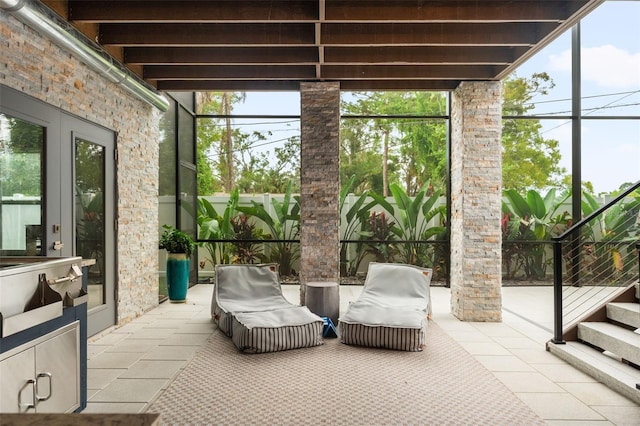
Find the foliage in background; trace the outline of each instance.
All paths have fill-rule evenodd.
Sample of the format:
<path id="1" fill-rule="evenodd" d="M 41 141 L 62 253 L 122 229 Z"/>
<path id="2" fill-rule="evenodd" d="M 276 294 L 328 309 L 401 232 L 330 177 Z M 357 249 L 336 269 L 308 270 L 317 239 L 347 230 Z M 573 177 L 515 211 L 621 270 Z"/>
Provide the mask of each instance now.
<path id="1" fill-rule="evenodd" d="M 372 194 L 379 204 L 384 207 L 395 221 L 395 225 L 392 229 L 398 240 L 407 241 L 397 246 L 399 260 L 404 263 L 418 265 L 432 265 L 432 252 L 430 253 L 429 246 L 420 242 L 431 239 L 445 230 L 444 223 L 446 216 L 446 205 L 437 205 L 442 193 L 430 193 L 430 185 L 427 184 L 417 192 L 416 196 L 410 197 L 398 184 L 391 184 L 390 189 L 395 202 L 395 207 L 378 195 Z M 435 219 L 438 224 L 434 226 L 430 223 Z"/>
<path id="2" fill-rule="evenodd" d="M 343 118 L 341 126 L 341 178 L 344 182 L 351 176 L 355 177 L 355 192 L 360 193 L 369 190 L 385 196 L 389 195 L 389 187 L 391 183 L 403 184 L 407 193 L 415 194 L 428 180 L 444 187 L 446 180 L 446 96 L 439 92 L 357 92 L 352 94 L 352 100 L 343 100 L 341 106 L 342 115 L 363 116 L 371 116 L 367 118 Z"/>
<path id="3" fill-rule="evenodd" d="M 25 196 L 43 196 L 42 180 L 43 172 L 44 128 L 0 113 L 0 128 L 5 127 L 9 130 L 8 134 L 0 133 L 0 167 L 0 192 L 7 197 L 16 194 L 21 194 Z"/>
<path id="4" fill-rule="evenodd" d="M 543 280 L 546 276 L 547 268 L 552 259 L 548 258 L 549 243 L 552 237 L 559 235 L 571 225 L 571 215 L 567 212 L 558 212 L 571 195 L 571 191 L 562 191 L 559 195 L 555 189 L 549 190 L 543 197 L 536 190 L 529 190 L 524 198 L 514 189 L 504 190 L 504 197 L 510 203 L 502 202 L 503 262 L 505 269 L 505 276 L 510 279 L 515 278 L 516 274 L 522 271 L 527 279 Z"/>
<path id="5" fill-rule="evenodd" d="M 299 162 L 300 142 L 298 137 L 292 137 L 284 141 L 283 145 L 268 151 L 257 149 L 274 135 L 269 132 L 247 131 L 232 116 L 234 106 L 245 101 L 246 92 L 200 92 L 198 102 L 199 114 L 208 116 L 197 119 L 197 153 L 198 175 L 198 194 L 202 196 L 220 192 L 230 192 L 234 188 L 243 193 L 284 193 L 289 181 L 299 182 Z"/>
<path id="6" fill-rule="evenodd" d="M 267 255 L 269 262 L 279 263 L 279 273 L 283 276 L 296 275 L 293 267 L 295 262 L 300 258 L 300 252 L 299 243 L 293 241 L 299 239 L 300 227 L 300 211 L 299 196 L 292 196 L 292 183 L 289 181 L 282 202 L 280 202 L 274 198 L 271 199 L 272 207 L 275 217 L 272 216 L 267 206 L 252 200 L 252 206 L 236 206 L 237 210 L 245 214 L 256 218 L 263 222 L 268 228 L 270 233 L 269 235 L 264 235 L 264 240 L 275 240 L 270 246 Z"/>
<path id="7" fill-rule="evenodd" d="M 624 274 L 634 268 L 637 260 L 635 244 L 640 238 L 640 191 L 637 190 L 630 195 L 629 199 L 608 209 L 604 215 L 599 215 L 590 227 L 586 228 L 586 235 L 583 234 L 581 240 L 590 250 L 589 264 L 584 273 L 594 278 L 605 276 L 612 276 Z M 587 216 L 596 211 L 601 205 L 589 194 L 584 194 L 582 202 L 583 214 Z"/>
<path id="8" fill-rule="evenodd" d="M 502 182 L 503 188 L 513 189 L 518 192 L 523 192 L 530 189 L 540 189 L 558 186 L 562 183 L 566 170 L 559 165 L 561 156 L 558 141 L 554 139 L 545 139 L 542 134 L 542 125 L 539 119 L 521 118 L 523 119 L 503 119 L 502 136 Z M 547 94 L 549 89 L 554 88 L 554 83 L 547 73 L 537 73 L 528 78 L 517 77 L 513 74 L 503 81 L 503 116 L 523 116 L 530 112 L 536 106 L 531 100 L 535 94 Z"/>
<path id="9" fill-rule="evenodd" d="M 362 240 L 369 240 L 364 244 L 365 248 L 364 252 L 373 256 L 376 262 L 394 262 L 397 251 L 394 241 L 396 239 L 394 230 L 395 222 L 389 219 L 387 215 L 384 211 L 378 212 L 372 211 L 365 223 L 365 230 L 360 233 Z"/>
<path id="10" fill-rule="evenodd" d="M 231 219 L 236 213 L 239 197 L 238 190 L 233 190 L 223 212 L 219 214 L 211 203 L 204 198 L 198 198 L 198 215 L 197 219 L 198 229 L 198 238 L 202 240 L 229 240 L 234 238 L 234 231 Z M 233 251 L 233 247 L 231 243 L 221 241 L 219 242 L 203 242 L 198 245 L 205 247 L 209 255 L 204 262 L 210 262 L 212 266 L 219 264 L 228 264 L 232 262 Z M 201 263 L 199 267 L 204 268 L 205 265 Z"/>
<path id="11" fill-rule="evenodd" d="M 344 214 L 346 220 L 346 224 L 341 224 L 344 230 L 342 234 L 342 240 L 359 240 L 355 243 L 342 242 L 340 245 L 340 276 L 355 276 L 363 259 L 366 254 L 364 242 L 360 241 L 360 237 L 366 230 L 367 218 L 372 207 L 376 205 L 376 201 L 366 202 L 368 195 L 367 191 L 361 194 L 352 205 L 350 205 L 349 210 L 343 213 L 346 198 L 355 184 L 355 176 L 351 176 L 345 186 L 341 189 L 339 201 L 339 208 L 341 221 Z"/>
<path id="12" fill-rule="evenodd" d="M 231 222 L 234 233 L 234 239 L 239 242 L 234 243 L 234 255 L 231 263 L 248 264 L 260 263 L 266 259 L 263 253 L 263 248 L 262 244 L 254 241 L 263 237 L 261 229 L 256 228 L 256 224 L 252 221 L 249 215 L 240 214 L 235 217 L 231 218 Z"/>

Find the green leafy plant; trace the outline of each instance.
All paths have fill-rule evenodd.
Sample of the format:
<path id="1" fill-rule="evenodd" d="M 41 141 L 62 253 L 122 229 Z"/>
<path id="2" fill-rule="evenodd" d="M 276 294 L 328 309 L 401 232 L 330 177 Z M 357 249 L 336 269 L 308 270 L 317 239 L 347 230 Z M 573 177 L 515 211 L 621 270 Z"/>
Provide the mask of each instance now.
<path id="1" fill-rule="evenodd" d="M 195 243 L 191 237 L 185 233 L 169 225 L 164 224 L 163 227 L 165 230 L 162 235 L 159 242 L 159 248 L 167 250 L 170 253 L 185 253 L 189 258 L 195 249 Z"/>
<path id="2" fill-rule="evenodd" d="M 393 230 L 398 240 L 404 241 L 399 247 L 400 251 L 399 255 L 402 262 L 417 265 L 428 265 L 433 264 L 428 246 L 424 242 L 446 231 L 443 225 L 446 214 L 446 206 L 437 204 L 441 194 L 436 192 L 432 196 L 427 196 L 429 186 L 425 185 L 412 199 L 398 184 L 391 184 L 389 188 L 394 198 L 397 210 L 382 197 L 378 195 L 374 196 L 380 205 L 386 209 L 396 222 Z M 431 226 L 431 221 L 436 218 L 440 219 L 437 226 Z"/>
<path id="3" fill-rule="evenodd" d="M 201 240 L 229 240 L 234 238 L 234 231 L 231 219 L 235 213 L 239 198 L 239 194 L 237 190 L 233 190 L 231 194 L 224 211 L 221 216 L 216 210 L 212 204 L 204 198 L 198 198 L 198 235 Z M 213 265 L 218 264 L 226 264 L 231 263 L 233 252 L 233 247 L 230 243 L 221 241 L 208 241 L 199 243 L 199 245 L 205 247 L 209 256 L 199 265 L 203 269 L 207 261 Z"/>
<path id="4" fill-rule="evenodd" d="M 638 223 L 640 216 L 640 193 L 636 193 L 632 193 L 629 199 L 613 206 L 602 215 L 598 216 L 592 226 L 588 227 L 584 239 L 590 247 L 593 260 L 585 270 L 591 275 L 600 279 L 627 272 L 633 268 L 637 259 L 635 255 L 635 243 L 640 235 L 640 227 Z M 582 202 L 583 213 L 587 216 L 597 210 L 600 206 L 593 196 L 585 192 Z"/>
<path id="5" fill-rule="evenodd" d="M 371 208 L 377 204 L 376 200 L 366 203 L 368 192 L 364 191 L 355 201 L 344 215 L 346 222 L 343 233 L 343 240 L 355 240 L 360 238 L 366 230 L 367 221 Z M 359 241 L 355 243 L 342 242 L 340 246 L 340 262 L 341 276 L 355 276 L 363 259 L 366 254 L 364 242 Z M 347 196 L 355 184 L 355 176 L 352 176 L 340 192 L 339 206 L 341 220 Z"/>
<path id="6" fill-rule="evenodd" d="M 279 263 L 279 273 L 283 276 L 289 276 L 295 273 L 293 266 L 300 256 L 299 244 L 294 241 L 299 238 L 300 228 L 300 211 L 299 196 L 292 196 L 292 184 L 290 180 L 287 186 L 282 203 L 274 198 L 271 199 L 272 209 L 276 217 L 272 217 L 270 213 L 264 205 L 252 200 L 252 206 L 237 206 L 237 210 L 247 215 L 252 216 L 260 220 L 268 227 L 270 234 L 263 236 L 265 240 L 274 240 L 274 245 L 267 256 L 270 262 Z"/>
<path id="7" fill-rule="evenodd" d="M 261 244 L 254 241 L 262 237 L 262 233 L 251 220 L 250 216 L 242 214 L 239 215 L 230 219 L 234 232 L 234 239 L 239 241 L 234 244 L 234 255 L 232 261 L 234 263 L 251 264 L 265 260 Z"/>
<path id="8" fill-rule="evenodd" d="M 543 198 L 536 190 L 529 190 L 524 198 L 514 189 L 508 189 L 503 193 L 508 203 L 503 200 L 502 205 L 503 259 L 507 277 L 512 279 L 522 270 L 527 279 L 544 279 L 550 261 L 547 250 L 551 237 L 558 235 L 568 228 L 571 222 L 571 215 L 567 212 L 558 212 L 571 195 L 571 191 L 564 191 L 558 195 L 555 189 L 550 189 Z"/>
<path id="9" fill-rule="evenodd" d="M 394 228 L 395 222 L 390 220 L 385 212 L 378 212 L 372 211 L 366 223 L 366 230 L 361 232 L 361 236 L 369 240 L 373 240 L 378 242 L 367 242 L 365 252 L 373 255 L 378 262 L 393 262 L 396 251 L 393 245 L 393 241 L 395 238 Z"/>

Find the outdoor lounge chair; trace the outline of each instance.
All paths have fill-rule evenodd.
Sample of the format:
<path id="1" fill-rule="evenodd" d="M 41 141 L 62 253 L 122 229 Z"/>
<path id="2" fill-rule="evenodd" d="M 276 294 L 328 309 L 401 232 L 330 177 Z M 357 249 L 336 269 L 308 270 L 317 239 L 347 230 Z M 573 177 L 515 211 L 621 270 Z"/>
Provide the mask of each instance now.
<path id="1" fill-rule="evenodd" d="M 356 301 L 351 303 L 344 314 L 340 317 L 338 328 L 341 342 L 346 344 L 409 351 L 421 351 L 425 344 L 425 333 L 431 311 L 430 293 L 429 288 L 433 270 L 409 265 L 385 263 L 370 263 L 362 292 Z"/>
<path id="2" fill-rule="evenodd" d="M 323 343 L 322 336 L 324 323 L 321 317 L 314 314 L 306 307 L 292 304 L 283 296 L 276 264 L 263 264 L 261 265 L 217 265 L 215 269 L 216 275 L 211 307 L 211 315 L 221 331 L 231 338 L 233 342 L 240 351 L 252 353 L 261 353 L 316 346 Z"/>

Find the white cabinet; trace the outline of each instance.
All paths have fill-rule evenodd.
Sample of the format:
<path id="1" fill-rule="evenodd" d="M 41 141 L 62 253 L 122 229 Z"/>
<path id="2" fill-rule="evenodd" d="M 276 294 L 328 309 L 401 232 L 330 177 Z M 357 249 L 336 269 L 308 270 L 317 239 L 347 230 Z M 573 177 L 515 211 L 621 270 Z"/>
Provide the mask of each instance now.
<path id="1" fill-rule="evenodd" d="M 59 413 L 72 412 L 80 406 L 79 321 L 77 321 L 0 355 L 0 413 L 20 412 Z"/>

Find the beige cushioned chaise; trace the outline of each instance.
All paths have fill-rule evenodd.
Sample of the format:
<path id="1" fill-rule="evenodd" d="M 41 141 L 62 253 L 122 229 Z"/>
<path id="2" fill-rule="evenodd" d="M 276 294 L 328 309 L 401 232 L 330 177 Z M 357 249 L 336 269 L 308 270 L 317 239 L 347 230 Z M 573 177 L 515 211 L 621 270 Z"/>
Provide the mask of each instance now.
<path id="1" fill-rule="evenodd" d="M 264 264 L 260 265 L 216 265 L 215 285 L 211 306 L 211 315 L 221 331 L 231 338 L 233 342 L 240 351 L 251 353 L 261 353 L 316 346 L 323 343 L 322 334 L 324 324 L 322 318 L 312 313 L 307 307 L 295 305 L 286 300 L 283 296 L 276 264 Z"/>
<path id="2" fill-rule="evenodd" d="M 429 288 L 433 270 L 410 265 L 387 263 L 370 263 L 362 293 L 355 302 L 351 303 L 339 320 L 338 330 L 341 341 L 346 344 L 409 351 L 421 351 L 425 344 L 425 334 L 431 310 Z"/>

